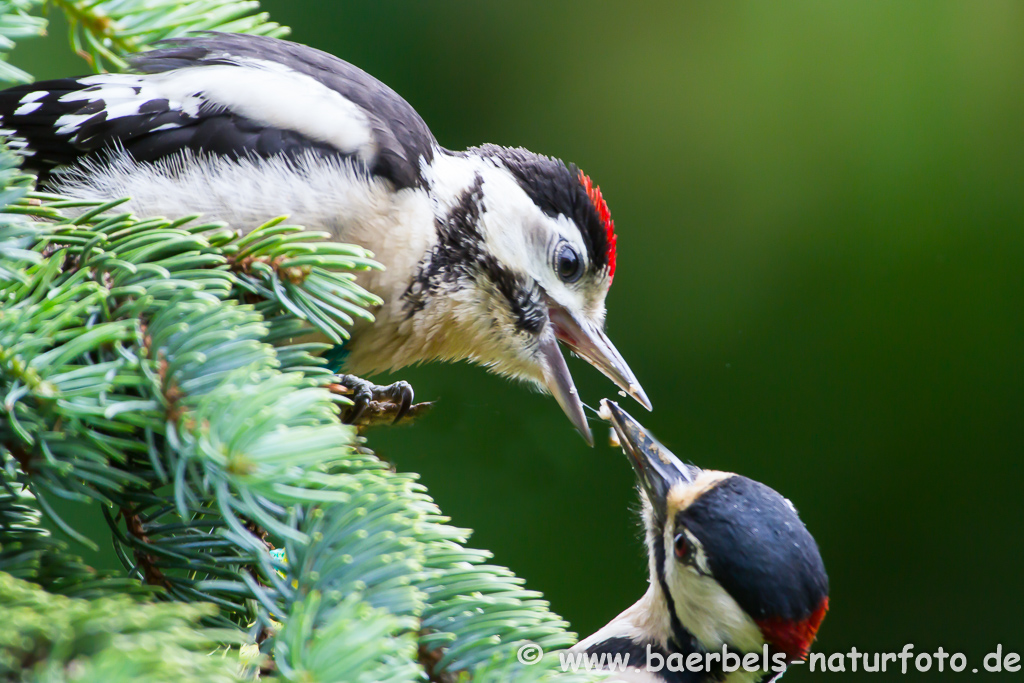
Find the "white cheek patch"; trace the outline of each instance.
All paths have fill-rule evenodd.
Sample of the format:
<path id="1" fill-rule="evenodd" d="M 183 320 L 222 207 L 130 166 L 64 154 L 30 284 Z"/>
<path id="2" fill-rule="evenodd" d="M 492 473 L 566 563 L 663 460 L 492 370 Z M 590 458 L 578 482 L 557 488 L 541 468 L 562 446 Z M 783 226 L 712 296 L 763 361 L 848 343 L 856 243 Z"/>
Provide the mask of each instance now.
<path id="1" fill-rule="evenodd" d="M 582 261 L 584 269 L 589 267 L 586 249 L 579 232 L 568 218 L 562 215 L 552 217 L 545 215 L 530 201 L 530 205 L 534 210 L 525 216 L 527 240 L 530 261 L 535 279 L 545 285 L 553 282 L 563 286 L 554 269 L 555 250 L 560 244 L 567 243 L 573 247 Z"/>
<path id="2" fill-rule="evenodd" d="M 481 223 L 481 231 L 493 254 L 504 263 L 515 263 L 520 270 L 530 273 L 535 265 L 536 257 L 526 237 L 524 226 L 538 222 L 543 214 L 529 198 L 509 172 L 503 168 L 491 167 L 483 174 L 484 212 Z"/>
<path id="3" fill-rule="evenodd" d="M 761 632 L 756 624 L 714 578 L 700 573 L 676 560 L 672 551 L 666 555 L 665 580 L 674 603 L 676 612 L 683 627 L 693 634 L 708 651 L 720 650 L 725 644 L 749 653 L 760 649 L 764 642 Z M 673 548 L 675 534 L 671 524 L 667 524 L 663 541 L 668 549 Z"/>
<path id="4" fill-rule="evenodd" d="M 554 248 L 561 240 L 572 244 L 588 267 L 586 247 L 579 230 L 568 217 L 561 215 L 553 217 L 544 214 L 525 192 L 508 169 L 492 160 L 478 157 L 453 157 L 438 154 L 431 163 L 422 167 L 422 173 L 430 185 L 437 202 L 436 214 L 441 217 L 446 215 L 478 175 L 483 179 L 483 212 L 481 217 L 480 230 L 490 252 L 500 261 L 516 271 L 529 275 L 555 300 L 570 310 L 579 311 L 598 326 L 604 323 L 604 296 L 593 301 L 593 292 L 584 292 L 561 281 L 554 269 Z"/>

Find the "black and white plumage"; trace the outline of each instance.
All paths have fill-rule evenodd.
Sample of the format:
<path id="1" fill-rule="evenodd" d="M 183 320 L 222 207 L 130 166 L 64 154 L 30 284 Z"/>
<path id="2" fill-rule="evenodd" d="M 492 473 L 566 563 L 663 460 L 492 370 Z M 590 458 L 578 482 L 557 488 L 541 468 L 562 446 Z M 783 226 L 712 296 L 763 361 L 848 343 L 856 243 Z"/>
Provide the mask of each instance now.
<path id="1" fill-rule="evenodd" d="M 625 362 L 603 333 L 605 298 L 615 270 L 615 234 L 602 193 L 576 167 L 529 151 L 486 145 L 456 153 L 441 147 L 417 112 L 394 91 L 356 67 L 316 49 L 266 37 L 212 33 L 166 42 L 160 49 L 135 56 L 130 74 L 105 74 L 25 85 L 0 92 L 1 124 L 26 139 L 34 155 L 28 163 L 64 195 L 90 199 L 132 198 L 127 208 L 141 215 L 176 217 L 197 211 L 245 232 L 278 215 L 370 249 L 387 270 L 359 275 L 361 284 L 385 300 L 373 323 L 357 327 L 347 345 L 346 371 L 367 375 L 428 360 L 472 360 L 504 375 L 531 380 L 551 391 L 579 430 L 590 439 L 581 404 L 556 342 L 561 341 L 601 370 L 649 409 L 650 404 Z"/>
<path id="2" fill-rule="evenodd" d="M 573 648 L 591 654 L 629 655 L 630 668 L 613 680 L 654 683 L 715 681 L 750 681 L 775 678 L 787 663 L 805 660 L 828 607 L 828 580 L 817 545 L 788 500 L 766 485 L 736 474 L 703 469 L 684 464 L 615 403 L 605 400 L 601 406 L 636 473 L 641 493 L 646 544 L 649 557 L 650 585 L 646 595 L 604 627 Z M 741 658 L 749 655 L 760 671 L 724 671 L 721 656 L 709 671 L 707 653 L 722 653 L 724 647 Z M 648 671 L 648 650 L 665 659 L 661 671 Z M 692 654 L 702 670 L 677 670 L 692 666 L 687 660 Z"/>

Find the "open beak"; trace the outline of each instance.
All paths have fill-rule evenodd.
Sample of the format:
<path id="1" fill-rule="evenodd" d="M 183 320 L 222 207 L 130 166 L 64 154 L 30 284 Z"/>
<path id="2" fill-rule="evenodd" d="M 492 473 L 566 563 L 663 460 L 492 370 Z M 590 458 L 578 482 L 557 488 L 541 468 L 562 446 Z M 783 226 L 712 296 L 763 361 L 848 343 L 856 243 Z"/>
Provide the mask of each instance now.
<path id="1" fill-rule="evenodd" d="M 543 372 L 544 383 L 575 427 L 583 437 L 589 446 L 594 446 L 594 440 L 583 410 L 583 406 L 558 344 L 556 337 L 546 330 L 540 341 L 540 349 L 545 361 L 545 366 Z"/>
<path id="2" fill-rule="evenodd" d="M 639 483 L 645 491 L 655 513 L 664 515 L 666 497 L 670 489 L 677 483 L 692 483 L 699 472 L 697 468 L 686 465 L 660 443 L 643 427 L 614 402 L 603 398 L 601 415 L 610 421 L 620 444 L 630 461 Z"/>
<path id="3" fill-rule="evenodd" d="M 587 322 L 581 323 L 563 307 L 553 302 L 549 302 L 549 319 L 555 331 L 556 338 L 612 380 L 617 386 L 635 399 L 648 410 L 652 409 L 651 403 L 628 366 L 602 330 Z"/>

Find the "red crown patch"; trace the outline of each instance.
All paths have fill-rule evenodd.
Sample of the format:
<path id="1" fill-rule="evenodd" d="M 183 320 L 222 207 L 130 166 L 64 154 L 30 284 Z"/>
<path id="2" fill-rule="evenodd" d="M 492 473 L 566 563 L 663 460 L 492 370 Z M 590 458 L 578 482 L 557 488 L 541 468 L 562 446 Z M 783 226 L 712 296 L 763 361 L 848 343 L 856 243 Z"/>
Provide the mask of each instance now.
<path id="1" fill-rule="evenodd" d="M 614 232 L 614 223 L 610 215 L 610 211 L 602 195 L 600 188 L 592 183 L 591 179 L 580 170 L 579 179 L 586 191 L 591 202 L 597 211 L 606 231 L 607 241 L 607 257 L 609 277 L 609 285 L 613 279 L 616 267 L 616 236 Z"/>

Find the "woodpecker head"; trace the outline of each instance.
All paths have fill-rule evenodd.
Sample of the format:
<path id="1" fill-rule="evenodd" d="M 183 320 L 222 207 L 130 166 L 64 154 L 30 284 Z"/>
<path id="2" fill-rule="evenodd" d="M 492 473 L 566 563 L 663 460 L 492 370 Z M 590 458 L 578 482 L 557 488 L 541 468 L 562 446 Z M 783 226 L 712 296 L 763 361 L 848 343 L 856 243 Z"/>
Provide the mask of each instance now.
<path id="1" fill-rule="evenodd" d="M 805 659 L 828 607 L 828 581 L 817 545 L 789 501 L 765 485 L 736 474 L 701 469 L 682 463 L 613 402 L 604 400 L 614 431 L 636 474 L 643 499 L 643 517 L 650 560 L 652 590 L 662 596 L 657 608 L 667 611 L 665 639 L 678 643 L 691 636 L 707 651 L 721 650 L 723 644 L 738 652 L 759 652 L 765 643 L 775 653 L 783 653 L 789 663 Z"/>
<path id="2" fill-rule="evenodd" d="M 592 443 L 582 404 L 558 345 L 559 341 L 598 369 L 648 409 L 652 406 L 626 363 L 604 332 L 605 300 L 616 271 L 616 236 L 609 210 L 599 188 L 577 167 L 526 150 L 487 145 L 459 153 L 437 157 L 428 175 L 437 204 L 439 240 L 413 281 L 414 303 L 424 301 L 423 294 L 459 302 L 454 314 L 470 348 L 448 353 L 479 361 L 501 374 L 532 380 L 552 393 L 576 428 Z"/>

